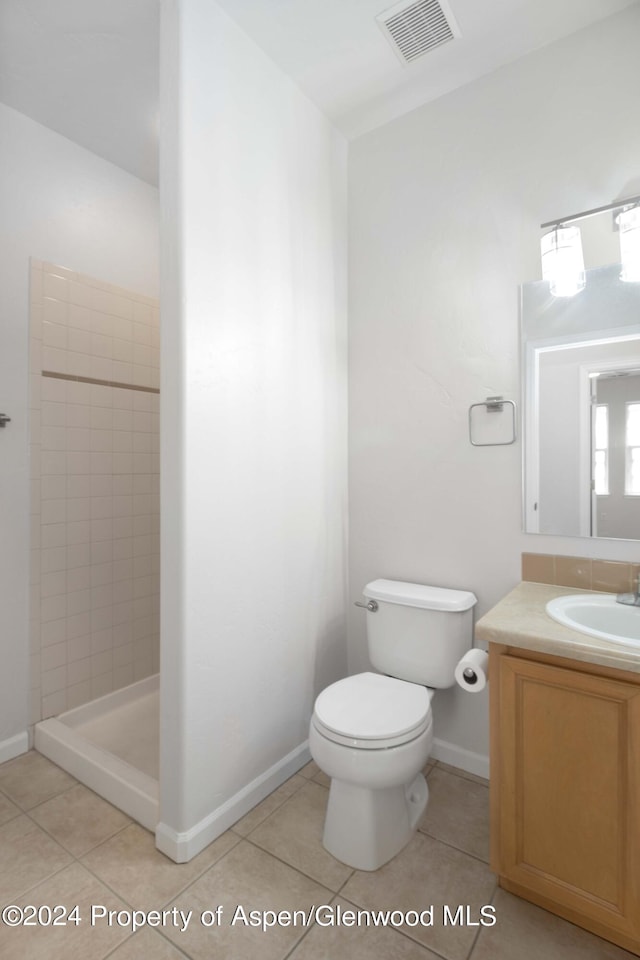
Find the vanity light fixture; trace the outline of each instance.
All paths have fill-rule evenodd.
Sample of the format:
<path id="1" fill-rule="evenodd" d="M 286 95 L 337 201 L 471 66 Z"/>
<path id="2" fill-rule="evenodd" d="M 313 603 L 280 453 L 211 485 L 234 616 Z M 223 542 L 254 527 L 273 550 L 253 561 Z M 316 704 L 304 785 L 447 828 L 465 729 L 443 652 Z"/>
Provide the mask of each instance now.
<path id="1" fill-rule="evenodd" d="M 636 204 L 635 206 L 625 209 L 617 215 L 616 220 L 618 226 L 622 268 L 620 276 L 621 281 L 634 282 L 640 282 L 640 205 Z"/>
<path id="2" fill-rule="evenodd" d="M 556 225 L 550 233 L 544 235 L 541 241 L 542 271 L 543 279 L 549 281 L 551 295 L 559 297 L 571 297 L 584 289 L 586 281 L 580 231 L 578 227 Z"/>
<path id="3" fill-rule="evenodd" d="M 581 220 L 609 211 L 614 211 L 614 221 L 620 234 L 621 280 L 629 282 L 640 282 L 640 196 L 636 196 L 556 220 L 541 224 L 542 230 L 551 226 L 552 230 L 541 238 L 542 278 L 549 281 L 551 295 L 569 298 L 585 288 L 585 275 L 580 230 L 574 224 Z"/>

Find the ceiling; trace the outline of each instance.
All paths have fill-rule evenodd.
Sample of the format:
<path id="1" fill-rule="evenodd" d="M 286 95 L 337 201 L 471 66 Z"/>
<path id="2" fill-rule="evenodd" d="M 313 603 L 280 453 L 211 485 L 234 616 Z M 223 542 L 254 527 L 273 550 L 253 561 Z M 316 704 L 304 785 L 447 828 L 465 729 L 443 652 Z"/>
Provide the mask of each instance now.
<path id="1" fill-rule="evenodd" d="M 447 0 L 462 35 L 430 52 L 408 66 L 401 63 L 375 20 L 377 15 L 395 5 L 394 0 L 216 0 L 222 7 L 350 139 L 362 134 L 530 52 L 634 4 L 637 0 L 472 0 Z M 21 112 L 150 183 L 157 183 L 158 41 L 160 0 L 0 0 L 0 101 Z"/>

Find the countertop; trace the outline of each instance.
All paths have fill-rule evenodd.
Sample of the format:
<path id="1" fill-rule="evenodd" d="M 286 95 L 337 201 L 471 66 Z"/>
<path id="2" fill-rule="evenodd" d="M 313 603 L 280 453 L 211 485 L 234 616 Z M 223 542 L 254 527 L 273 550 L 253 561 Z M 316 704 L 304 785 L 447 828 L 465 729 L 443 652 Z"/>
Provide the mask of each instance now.
<path id="1" fill-rule="evenodd" d="M 545 609 L 546 603 L 553 598 L 574 594 L 596 593 L 588 590 L 523 581 L 482 617 L 475 625 L 475 636 L 479 641 L 492 642 L 633 672 L 640 673 L 640 649 L 626 646 L 580 633 L 562 625 L 549 617 Z"/>

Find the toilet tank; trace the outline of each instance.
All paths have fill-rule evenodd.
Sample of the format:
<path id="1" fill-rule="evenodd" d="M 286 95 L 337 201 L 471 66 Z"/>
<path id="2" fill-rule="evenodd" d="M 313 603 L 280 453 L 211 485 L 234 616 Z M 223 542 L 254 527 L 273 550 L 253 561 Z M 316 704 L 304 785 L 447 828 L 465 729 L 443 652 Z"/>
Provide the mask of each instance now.
<path id="1" fill-rule="evenodd" d="M 472 611 L 477 600 L 472 592 L 380 579 L 367 584 L 363 591 L 365 598 L 376 601 L 378 610 L 366 612 L 368 650 L 371 664 L 380 672 L 393 677 L 435 688 L 453 687 L 455 666 L 461 657 L 472 645 Z"/>

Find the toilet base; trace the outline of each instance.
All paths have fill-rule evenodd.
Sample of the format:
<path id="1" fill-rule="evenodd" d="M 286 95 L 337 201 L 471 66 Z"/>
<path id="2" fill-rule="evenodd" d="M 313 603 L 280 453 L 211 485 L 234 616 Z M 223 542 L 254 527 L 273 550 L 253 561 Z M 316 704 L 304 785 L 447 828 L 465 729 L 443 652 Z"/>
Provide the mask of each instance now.
<path id="1" fill-rule="evenodd" d="M 359 870 L 370 871 L 376 870 L 399 853 L 412 837 L 428 800 L 428 787 L 423 775 L 419 773 L 409 785 L 372 789 L 332 778 L 324 830 L 323 845 L 332 856 L 344 863 Z"/>

